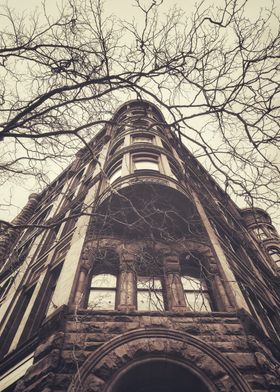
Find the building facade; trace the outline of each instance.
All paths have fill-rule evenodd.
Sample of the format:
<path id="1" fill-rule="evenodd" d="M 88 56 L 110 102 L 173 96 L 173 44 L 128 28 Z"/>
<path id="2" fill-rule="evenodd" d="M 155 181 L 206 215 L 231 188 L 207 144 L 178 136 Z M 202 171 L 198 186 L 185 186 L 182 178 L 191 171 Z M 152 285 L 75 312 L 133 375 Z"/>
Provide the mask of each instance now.
<path id="1" fill-rule="evenodd" d="M 1 269 L 0 274 L 0 328 L 1 334 L 0 391 L 108 392 L 225 391 L 280 391 L 280 299 L 279 294 L 280 240 L 268 214 L 260 209 L 239 209 L 168 127 L 159 109 L 147 101 L 130 101 L 121 106 L 112 119 L 86 147 L 79 151 L 74 162 L 49 186 L 40 194 L 32 194 L 27 204 L 0 238 Z"/>

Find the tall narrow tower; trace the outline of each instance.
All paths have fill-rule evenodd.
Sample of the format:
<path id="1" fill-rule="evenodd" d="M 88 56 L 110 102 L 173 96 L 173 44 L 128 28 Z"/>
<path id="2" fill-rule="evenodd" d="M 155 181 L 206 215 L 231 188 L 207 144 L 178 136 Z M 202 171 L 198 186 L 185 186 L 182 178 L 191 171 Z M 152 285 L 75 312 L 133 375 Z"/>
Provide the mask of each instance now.
<path id="1" fill-rule="evenodd" d="M 11 392 L 82 392 L 151 392 L 278 391 L 280 387 L 280 328 L 279 307 L 280 240 L 267 213 L 260 209 L 239 209 L 171 131 L 158 108 L 149 102 L 131 101 L 121 106 L 110 122 L 85 148 L 78 152 L 76 159 L 57 179 L 40 194 L 31 196 L 27 205 L 0 239 L 0 257 L 3 265 L 0 274 L 0 328 L 1 334 L 0 391 Z"/>

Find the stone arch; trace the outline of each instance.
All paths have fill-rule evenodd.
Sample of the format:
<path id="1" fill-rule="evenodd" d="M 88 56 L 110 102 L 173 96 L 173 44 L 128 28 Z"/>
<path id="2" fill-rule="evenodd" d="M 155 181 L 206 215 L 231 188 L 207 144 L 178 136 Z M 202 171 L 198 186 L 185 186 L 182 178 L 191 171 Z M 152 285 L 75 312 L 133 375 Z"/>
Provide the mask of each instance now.
<path id="1" fill-rule="evenodd" d="M 173 361 L 177 361 L 184 366 L 197 375 L 208 388 L 209 392 L 229 391 L 251 392 L 250 388 L 242 376 L 229 359 L 228 359 L 216 349 L 196 338 L 184 332 L 160 328 L 154 328 L 150 329 L 139 329 L 128 332 L 112 339 L 103 345 L 89 356 L 74 378 L 67 392 L 111 392 L 110 388 L 110 384 L 115 377 L 134 361 L 139 361 L 151 358 L 155 358 Z"/>

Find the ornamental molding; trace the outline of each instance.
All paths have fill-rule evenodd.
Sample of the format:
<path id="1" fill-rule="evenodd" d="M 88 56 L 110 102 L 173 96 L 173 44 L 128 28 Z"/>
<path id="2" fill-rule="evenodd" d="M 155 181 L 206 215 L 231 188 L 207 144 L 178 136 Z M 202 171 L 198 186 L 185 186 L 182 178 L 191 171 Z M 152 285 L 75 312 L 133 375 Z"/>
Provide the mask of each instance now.
<path id="1" fill-rule="evenodd" d="M 170 242 L 167 247 L 166 243 L 158 241 L 152 241 L 148 244 L 146 240 L 125 240 L 122 238 L 111 237 L 106 237 L 94 239 L 88 238 L 86 241 L 82 255 L 82 260 L 92 260 L 97 250 L 113 250 L 121 256 L 125 252 L 133 254 L 140 249 L 141 251 L 144 245 L 150 245 L 154 250 L 161 253 L 164 257 L 166 253 L 175 254 L 179 257 L 183 254 L 194 253 L 199 254 L 204 257 L 209 259 L 211 263 L 215 263 L 210 245 L 208 245 L 204 242 L 197 241 L 187 237 L 183 238 L 178 241 Z"/>

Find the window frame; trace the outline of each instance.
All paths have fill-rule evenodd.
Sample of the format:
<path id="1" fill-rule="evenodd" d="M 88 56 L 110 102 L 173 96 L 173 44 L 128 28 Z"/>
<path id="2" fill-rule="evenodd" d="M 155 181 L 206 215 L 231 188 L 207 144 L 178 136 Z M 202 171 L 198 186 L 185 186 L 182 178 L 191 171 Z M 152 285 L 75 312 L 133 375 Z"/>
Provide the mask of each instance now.
<path id="1" fill-rule="evenodd" d="M 136 144 L 145 143 L 153 145 L 155 144 L 155 136 L 146 132 L 139 131 L 136 133 L 132 133 L 130 136 L 130 144 L 132 145 Z M 146 138 L 146 140 L 137 140 L 139 141 L 134 140 L 137 138 Z"/>
<path id="2" fill-rule="evenodd" d="M 112 184 L 116 181 L 123 176 L 122 173 L 122 165 L 123 157 L 122 157 L 116 161 L 111 165 L 107 171 L 107 176 L 110 184 Z M 112 179 L 112 178 L 118 171 L 121 174 L 117 177 Z"/>
<path id="3" fill-rule="evenodd" d="M 122 148 L 124 147 L 125 142 L 125 138 L 123 137 L 121 138 L 112 146 L 110 150 L 110 154 L 108 155 L 113 155 Z"/>
<path id="4" fill-rule="evenodd" d="M 161 163 L 159 154 L 147 152 L 139 151 L 140 152 L 135 152 L 131 153 L 131 173 L 138 174 L 136 173 L 143 172 L 152 172 L 161 173 L 162 171 Z M 157 169 L 146 167 L 148 168 L 140 168 L 136 169 L 135 162 L 147 162 L 145 163 L 151 162 L 157 165 Z"/>
<path id="5" fill-rule="evenodd" d="M 259 227 L 257 226 L 252 229 L 252 230 L 256 239 L 258 240 L 256 241 L 264 241 L 268 239 L 269 237 L 264 227 Z"/>
<path id="6" fill-rule="evenodd" d="M 15 337 L 19 326 L 22 320 L 29 305 L 35 290 L 36 283 L 23 290 L 17 299 L 15 306 L 3 331 L 2 336 L 6 338 L 2 343 L 0 349 L 0 355 L 3 356 L 8 352 L 13 341 Z"/>
<path id="7" fill-rule="evenodd" d="M 47 274 L 42 283 L 41 287 L 33 305 L 22 333 L 19 340 L 19 345 L 25 341 L 29 338 L 38 330 L 45 319 L 49 311 L 52 301 L 53 295 L 57 285 L 61 272 L 63 265 L 63 261 L 62 263 L 55 265 Z M 53 310 L 55 312 L 55 306 Z"/>
<path id="8" fill-rule="evenodd" d="M 87 309 L 98 310 L 98 311 L 109 310 L 115 310 L 117 309 L 118 289 L 119 291 L 118 284 L 118 275 L 111 273 L 107 273 L 101 272 L 99 273 L 93 274 L 91 275 L 88 287 L 87 300 Z M 90 299 L 92 293 L 93 295 L 97 292 L 113 292 L 114 294 L 114 303 L 111 308 L 106 308 L 98 305 L 95 307 L 91 307 L 90 304 Z M 112 276 L 115 278 L 115 282 L 113 286 L 94 286 L 93 280 L 98 277 L 103 275 L 104 276 Z"/>
<path id="9" fill-rule="evenodd" d="M 187 310 L 194 312 L 211 312 L 215 311 L 216 306 L 212 293 L 212 288 L 207 276 L 205 268 L 205 260 L 201 259 L 199 255 L 191 257 L 185 264 L 181 258 L 180 264 L 181 270 L 180 274 L 183 293 L 185 299 Z M 199 288 L 197 289 L 194 288 L 192 289 L 185 288 L 183 280 L 184 277 L 198 281 L 194 284 L 199 284 Z M 187 293 L 197 293 L 197 297 L 194 302 L 194 307 L 191 309 L 191 304 L 187 297 Z M 197 298 L 201 298 L 202 305 L 199 310 L 195 308 L 195 303 L 197 300 Z"/>
<path id="10" fill-rule="evenodd" d="M 166 310 L 165 298 L 164 293 L 164 286 L 163 281 L 160 276 L 151 276 L 143 275 L 139 274 L 138 276 L 137 274 L 136 291 L 136 307 L 137 311 L 151 312 L 164 311 Z M 139 309 L 139 299 L 138 294 L 140 294 L 141 293 L 149 293 L 149 309 Z M 148 288 L 139 288 L 138 283 L 142 280 L 140 279 L 145 280 L 148 282 L 153 282 L 156 280 L 160 282 L 161 287 L 160 289 L 155 287 L 151 289 L 150 285 Z M 161 299 L 159 300 L 157 296 L 157 304 L 161 305 L 162 309 L 154 308 L 151 309 L 150 304 L 152 303 L 153 297 L 157 295 L 158 294 L 160 294 Z"/>
<path id="11" fill-rule="evenodd" d="M 276 266 L 278 268 L 280 268 L 280 249 L 278 247 L 274 246 L 269 248 L 268 249 L 267 251 L 270 258 Z M 275 255 L 279 257 L 276 260 L 273 256 Z"/>
<path id="12" fill-rule="evenodd" d="M 181 279 L 183 290 L 184 296 L 186 303 L 187 308 L 191 311 L 196 312 L 211 312 L 212 310 L 210 297 L 209 292 L 209 290 L 205 281 L 205 279 L 201 279 L 185 273 L 181 275 Z M 187 288 L 185 288 L 184 284 L 183 279 L 185 279 L 189 281 L 193 280 L 195 281 L 195 285 L 200 285 L 198 289 L 192 288 L 193 289 Z M 201 304 L 200 309 L 195 309 L 195 303 L 198 299 L 199 303 L 201 298 Z M 190 296 L 187 295 L 189 294 L 193 294 L 195 298 L 194 305 L 190 301 Z"/>

